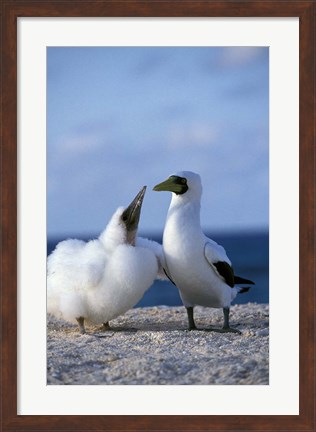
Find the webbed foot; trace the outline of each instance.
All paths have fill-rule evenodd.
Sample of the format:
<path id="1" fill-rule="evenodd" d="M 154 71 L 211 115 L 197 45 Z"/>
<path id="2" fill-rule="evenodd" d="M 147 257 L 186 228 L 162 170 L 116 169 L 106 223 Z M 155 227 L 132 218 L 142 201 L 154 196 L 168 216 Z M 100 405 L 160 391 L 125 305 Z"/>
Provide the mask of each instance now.
<path id="1" fill-rule="evenodd" d="M 106 331 L 111 330 L 111 328 L 109 324 L 109 322 L 106 322 L 105 324 L 104 322 L 100 329 L 100 331 Z"/>
<path id="2" fill-rule="evenodd" d="M 241 336 L 242 332 L 241 331 L 235 328 L 231 327 L 224 327 L 220 329 L 215 329 L 213 330 L 221 333 L 233 333 L 240 334 Z"/>
<path id="3" fill-rule="evenodd" d="M 239 330 L 231 327 L 227 327 L 217 328 L 212 327 L 210 328 L 206 328 L 202 330 L 209 332 L 227 333 L 232 333 L 241 334 L 243 333 Z"/>

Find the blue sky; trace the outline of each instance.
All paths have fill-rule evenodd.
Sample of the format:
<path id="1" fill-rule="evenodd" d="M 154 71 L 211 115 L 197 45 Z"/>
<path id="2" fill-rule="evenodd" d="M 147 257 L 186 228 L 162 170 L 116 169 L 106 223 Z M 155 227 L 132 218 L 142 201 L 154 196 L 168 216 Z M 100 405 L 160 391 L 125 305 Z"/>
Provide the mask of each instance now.
<path id="1" fill-rule="evenodd" d="M 144 233 L 162 233 L 171 194 L 152 192 L 152 186 L 179 170 L 191 170 L 201 174 L 203 186 L 201 221 L 206 231 L 222 231 L 256 229 L 268 229 L 269 91 L 269 52 L 267 47 L 99 47 L 76 48 L 52 47 L 47 49 L 47 225 L 48 236 L 90 235 L 100 233 L 118 206 L 127 206 L 143 185 L 148 185 L 143 207 L 139 230 Z"/>

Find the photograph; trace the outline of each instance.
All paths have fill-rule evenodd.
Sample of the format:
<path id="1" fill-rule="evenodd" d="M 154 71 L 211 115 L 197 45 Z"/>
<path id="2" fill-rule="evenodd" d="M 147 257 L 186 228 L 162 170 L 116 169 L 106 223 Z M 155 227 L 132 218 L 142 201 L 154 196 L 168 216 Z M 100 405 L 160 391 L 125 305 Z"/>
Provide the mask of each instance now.
<path id="1" fill-rule="evenodd" d="M 46 48 L 47 170 L 47 385 L 63 385 L 269 385 L 269 46 L 50 46 Z"/>
<path id="2" fill-rule="evenodd" d="M 103 431 L 315 431 L 315 115 L 315 0 L 230 1 L 91 0 L 87 2 L 4 0 L 1 4 L 1 168 L 0 172 L 1 228 L 1 428 L 2 432 Z"/>

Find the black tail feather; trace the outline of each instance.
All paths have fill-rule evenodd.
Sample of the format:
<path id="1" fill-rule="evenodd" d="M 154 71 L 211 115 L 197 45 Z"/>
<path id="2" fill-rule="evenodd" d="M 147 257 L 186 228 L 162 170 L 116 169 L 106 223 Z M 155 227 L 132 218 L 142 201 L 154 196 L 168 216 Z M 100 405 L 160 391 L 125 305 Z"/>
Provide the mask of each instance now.
<path id="1" fill-rule="evenodd" d="M 254 285 L 256 283 L 252 281 L 235 275 L 234 278 L 234 284 L 250 284 Z"/>
<path id="2" fill-rule="evenodd" d="M 249 291 L 250 287 L 244 287 L 239 290 L 239 294 L 245 293 Z"/>

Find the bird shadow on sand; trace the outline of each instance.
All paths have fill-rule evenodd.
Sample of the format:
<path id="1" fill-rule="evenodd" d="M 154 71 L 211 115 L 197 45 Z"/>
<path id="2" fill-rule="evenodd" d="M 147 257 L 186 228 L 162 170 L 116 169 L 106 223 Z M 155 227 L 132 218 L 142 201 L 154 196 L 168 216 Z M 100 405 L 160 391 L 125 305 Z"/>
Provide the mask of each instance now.
<path id="1" fill-rule="evenodd" d="M 198 332 L 215 333 L 225 333 L 220 326 L 208 326 L 204 327 L 202 326 L 195 329 L 190 330 L 181 323 L 172 323 L 172 326 L 167 324 L 150 324 L 142 326 L 137 327 L 130 327 L 124 326 L 112 327 L 106 331 L 102 331 L 99 329 L 90 331 L 88 334 L 99 338 L 105 338 L 113 336 L 120 333 L 125 334 L 131 334 L 147 332 L 170 332 L 182 332 L 186 334 L 193 334 Z M 234 326 L 236 329 L 236 333 L 241 332 L 239 328 L 242 324 L 237 324 Z"/>
<path id="2" fill-rule="evenodd" d="M 107 338 L 112 337 L 116 334 L 125 334 L 126 336 L 130 335 L 131 336 L 137 333 L 142 334 L 140 333 L 151 332 L 160 333 L 166 332 L 170 333 L 175 332 L 182 332 L 185 334 L 193 334 L 199 332 L 212 333 L 223 333 L 223 332 L 220 326 L 204 326 L 202 325 L 198 328 L 189 330 L 183 323 L 172 323 L 172 325 L 164 324 L 150 324 L 142 326 L 137 327 L 129 326 L 119 326 L 111 327 L 105 331 L 99 328 L 87 327 L 85 335 L 81 335 L 78 329 L 74 327 L 68 328 L 63 328 L 58 330 L 66 335 L 83 336 L 93 336 L 99 338 Z M 237 324 L 233 327 L 240 331 L 241 324 Z"/>
<path id="3" fill-rule="evenodd" d="M 126 335 L 127 337 L 131 337 L 138 333 L 139 335 L 146 332 L 150 332 L 161 333 L 166 332 L 170 333 L 183 332 L 183 334 L 210 333 L 223 333 L 221 319 L 208 320 L 203 317 L 199 320 L 196 320 L 197 329 L 189 330 L 186 321 L 182 319 L 172 319 L 172 317 L 167 317 L 171 319 L 163 322 L 149 319 L 144 322 L 137 322 L 137 320 L 133 320 L 125 322 L 110 324 L 109 328 L 105 330 L 101 326 L 91 325 L 86 327 L 86 336 L 94 336 L 101 339 L 115 336 L 116 335 Z M 81 336 L 78 327 L 75 325 L 54 319 L 48 323 L 48 331 L 55 331 L 60 334 L 61 333 L 71 336 Z M 252 320 L 245 319 L 239 322 L 232 322 L 232 327 L 241 332 L 245 331 L 248 329 L 260 329 L 260 325 Z"/>
<path id="4" fill-rule="evenodd" d="M 112 335 L 117 333 L 121 333 L 132 334 L 146 332 L 164 332 L 169 331 L 167 332 L 185 331 L 187 330 L 183 325 L 179 324 L 178 326 L 173 323 L 173 326 L 166 324 L 165 325 L 159 324 L 160 325 L 150 324 L 137 327 L 129 326 L 116 326 L 109 329 L 105 331 L 90 329 L 90 335 L 96 335 L 99 337 L 107 337 L 107 335 Z"/>

